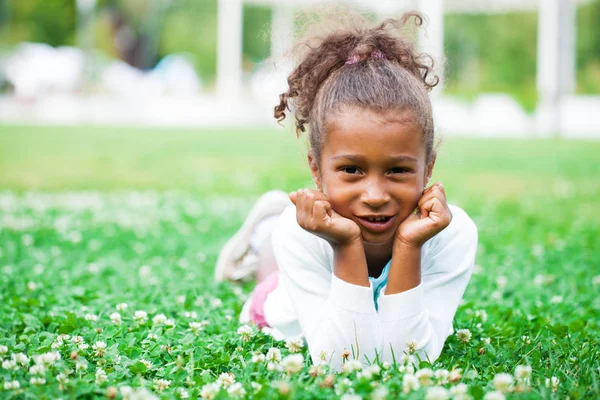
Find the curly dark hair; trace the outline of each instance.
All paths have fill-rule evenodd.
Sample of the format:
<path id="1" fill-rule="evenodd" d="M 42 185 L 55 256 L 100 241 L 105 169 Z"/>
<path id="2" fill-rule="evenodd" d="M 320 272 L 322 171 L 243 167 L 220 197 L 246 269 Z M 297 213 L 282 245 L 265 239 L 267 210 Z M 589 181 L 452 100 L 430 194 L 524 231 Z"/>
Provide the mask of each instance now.
<path id="1" fill-rule="evenodd" d="M 439 83 L 439 77 L 433 73 L 433 58 L 427 54 L 419 54 L 409 37 L 392 32 L 392 28 L 405 29 L 413 22 L 416 29 L 423 24 L 423 16 L 416 12 L 409 12 L 396 19 L 390 18 L 373 27 L 340 29 L 324 36 L 314 36 L 298 44 L 305 47 L 305 53 L 287 80 L 289 89 L 280 95 L 280 102 L 274 109 L 274 116 L 280 124 L 286 117 L 286 110 L 293 106 L 297 137 L 305 130 L 308 123 L 310 147 L 317 161 L 320 161 L 320 152 L 329 118 L 344 110 L 355 107 L 365 108 L 389 118 L 390 112 L 410 110 L 422 130 L 428 164 L 435 154 L 434 145 L 434 127 L 430 100 L 427 92 Z"/>

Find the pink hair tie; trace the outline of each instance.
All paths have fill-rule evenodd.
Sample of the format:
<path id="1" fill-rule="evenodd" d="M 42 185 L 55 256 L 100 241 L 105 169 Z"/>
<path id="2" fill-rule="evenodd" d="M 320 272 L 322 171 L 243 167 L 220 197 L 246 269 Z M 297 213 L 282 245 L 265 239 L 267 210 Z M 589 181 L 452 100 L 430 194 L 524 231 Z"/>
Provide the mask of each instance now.
<path id="1" fill-rule="evenodd" d="M 369 57 L 365 56 L 361 56 L 355 53 L 352 54 L 346 59 L 345 64 L 354 64 L 360 61 L 362 61 L 368 59 L 384 59 L 386 58 L 384 54 L 379 50 L 374 50 L 370 55 Z"/>

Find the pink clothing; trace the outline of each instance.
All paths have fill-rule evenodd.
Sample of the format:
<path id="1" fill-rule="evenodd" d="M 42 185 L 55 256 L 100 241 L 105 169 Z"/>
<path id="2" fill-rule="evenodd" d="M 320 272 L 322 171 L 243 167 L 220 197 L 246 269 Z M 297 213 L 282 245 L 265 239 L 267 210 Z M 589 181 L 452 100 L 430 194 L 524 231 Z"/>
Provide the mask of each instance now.
<path id="1" fill-rule="evenodd" d="M 265 327 L 270 327 L 265 318 L 264 311 L 264 304 L 269 293 L 270 293 L 277 287 L 278 283 L 279 271 L 274 271 L 255 287 L 251 295 L 250 314 L 250 319 L 258 325 L 259 329 Z"/>

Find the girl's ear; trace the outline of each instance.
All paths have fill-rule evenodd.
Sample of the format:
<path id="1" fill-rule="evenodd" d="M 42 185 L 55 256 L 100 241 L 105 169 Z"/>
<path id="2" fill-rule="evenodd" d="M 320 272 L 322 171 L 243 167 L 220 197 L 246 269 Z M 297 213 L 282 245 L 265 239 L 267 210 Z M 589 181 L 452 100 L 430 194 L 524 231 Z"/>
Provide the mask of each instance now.
<path id="1" fill-rule="evenodd" d="M 426 167 L 426 171 L 424 179 L 424 187 L 426 188 L 430 180 L 436 160 L 437 154 L 434 153 L 430 162 Z"/>
<path id="2" fill-rule="evenodd" d="M 318 163 L 315 157 L 313 152 L 309 150 L 307 157 L 313 180 L 318 190 L 322 192 L 322 186 L 319 168 Z"/>

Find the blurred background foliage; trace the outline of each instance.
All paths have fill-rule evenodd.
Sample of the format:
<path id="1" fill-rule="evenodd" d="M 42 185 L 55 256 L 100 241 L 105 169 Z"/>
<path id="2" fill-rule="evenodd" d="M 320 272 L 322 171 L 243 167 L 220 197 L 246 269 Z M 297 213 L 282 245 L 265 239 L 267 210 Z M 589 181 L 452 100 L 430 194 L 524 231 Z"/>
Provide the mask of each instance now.
<path id="1" fill-rule="evenodd" d="M 537 12 L 514 12 L 503 14 L 445 14 L 445 45 L 447 60 L 446 93 L 469 99 L 482 92 L 505 92 L 511 94 L 528 110 L 534 109 L 536 99 Z M 113 58 L 124 58 L 115 47 L 114 32 L 115 23 L 127 24 L 130 34 L 137 38 L 139 56 L 125 61 L 140 68 L 152 68 L 163 56 L 174 53 L 186 53 L 193 62 L 200 76 L 209 88 L 214 82 L 216 71 L 217 0 L 97 0 L 94 20 L 95 46 L 98 51 Z M 55 46 L 76 44 L 77 14 L 75 0 L 0 0 L 0 49 L 8 51 L 20 42 L 26 41 L 46 43 Z M 596 0 L 577 7 L 577 83 L 576 92 L 583 94 L 600 93 L 600 0 Z M 245 71 L 250 72 L 269 55 L 270 43 L 269 39 L 270 7 L 244 3 L 243 16 L 243 63 Z"/>

